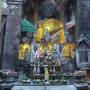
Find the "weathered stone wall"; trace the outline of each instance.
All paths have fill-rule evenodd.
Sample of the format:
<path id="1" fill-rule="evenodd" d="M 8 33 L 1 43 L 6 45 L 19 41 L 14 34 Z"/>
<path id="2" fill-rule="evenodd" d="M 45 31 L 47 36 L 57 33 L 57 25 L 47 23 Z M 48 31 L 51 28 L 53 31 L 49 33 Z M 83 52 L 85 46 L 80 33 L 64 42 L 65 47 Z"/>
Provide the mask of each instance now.
<path id="1" fill-rule="evenodd" d="M 17 53 L 16 55 L 17 49 L 17 48 L 19 44 L 20 41 L 18 36 L 20 32 L 20 25 L 19 27 L 20 19 L 20 14 L 19 16 L 20 10 L 17 8 L 16 8 L 12 10 L 10 15 L 8 17 L 7 15 L 6 28 L 5 32 L 4 45 L 3 51 L 2 62 L 2 68 L 5 69 L 7 68 L 10 69 L 14 68 L 14 66 L 16 59 Z"/>
<path id="2" fill-rule="evenodd" d="M 84 34 L 88 37 L 88 41 L 90 44 L 90 0 L 77 0 L 77 7 L 76 20 L 76 41 L 80 35 L 80 34 Z"/>

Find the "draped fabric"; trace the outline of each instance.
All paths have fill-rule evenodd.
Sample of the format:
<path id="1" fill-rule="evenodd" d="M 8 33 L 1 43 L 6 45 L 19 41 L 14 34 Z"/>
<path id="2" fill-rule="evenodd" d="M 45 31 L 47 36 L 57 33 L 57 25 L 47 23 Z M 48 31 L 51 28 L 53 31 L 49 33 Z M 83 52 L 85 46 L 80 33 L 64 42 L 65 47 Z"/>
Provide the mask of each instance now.
<path id="1" fill-rule="evenodd" d="M 39 27 L 35 34 L 35 41 L 40 43 L 43 38 L 45 38 L 45 33 L 46 31 L 50 33 L 51 37 L 51 40 L 54 41 L 59 41 L 60 44 L 65 43 L 65 39 L 64 30 L 63 22 L 62 24 L 59 20 L 53 19 L 46 19 L 42 21 L 39 25 Z"/>
<path id="2" fill-rule="evenodd" d="M 22 20 L 20 24 L 21 26 L 21 31 L 24 32 L 22 31 L 30 32 L 34 32 L 36 29 L 34 25 L 28 21 L 24 19 L 25 20 Z"/>

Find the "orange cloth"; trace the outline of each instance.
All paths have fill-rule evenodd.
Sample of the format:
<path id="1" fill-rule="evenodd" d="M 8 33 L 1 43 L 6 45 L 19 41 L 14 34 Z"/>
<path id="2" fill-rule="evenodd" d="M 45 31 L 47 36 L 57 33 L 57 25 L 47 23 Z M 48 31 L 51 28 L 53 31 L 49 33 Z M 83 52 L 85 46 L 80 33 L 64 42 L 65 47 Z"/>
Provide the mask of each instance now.
<path id="1" fill-rule="evenodd" d="M 74 58 L 75 54 L 74 52 L 75 52 L 76 45 L 74 43 L 70 44 L 67 43 L 63 48 L 62 52 L 65 58 Z"/>

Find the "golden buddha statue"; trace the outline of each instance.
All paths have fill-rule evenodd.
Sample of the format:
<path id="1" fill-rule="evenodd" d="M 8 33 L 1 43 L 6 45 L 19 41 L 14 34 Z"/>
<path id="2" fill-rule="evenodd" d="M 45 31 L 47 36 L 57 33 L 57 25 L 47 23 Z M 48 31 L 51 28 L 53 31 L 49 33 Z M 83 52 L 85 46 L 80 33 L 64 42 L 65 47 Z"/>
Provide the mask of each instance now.
<path id="1" fill-rule="evenodd" d="M 26 56 L 26 54 L 30 52 L 30 45 L 26 43 L 27 44 L 20 44 L 19 46 L 18 59 L 20 60 L 24 60 Z"/>
<path id="2" fill-rule="evenodd" d="M 22 40 L 22 42 L 19 46 L 18 53 L 18 60 L 25 60 L 27 53 L 30 53 L 31 51 L 31 45 L 27 42 L 27 38 L 25 36 Z"/>
<path id="3" fill-rule="evenodd" d="M 62 52 L 65 58 L 74 58 L 75 54 L 75 50 L 76 46 L 74 43 L 66 43 L 63 48 Z"/>

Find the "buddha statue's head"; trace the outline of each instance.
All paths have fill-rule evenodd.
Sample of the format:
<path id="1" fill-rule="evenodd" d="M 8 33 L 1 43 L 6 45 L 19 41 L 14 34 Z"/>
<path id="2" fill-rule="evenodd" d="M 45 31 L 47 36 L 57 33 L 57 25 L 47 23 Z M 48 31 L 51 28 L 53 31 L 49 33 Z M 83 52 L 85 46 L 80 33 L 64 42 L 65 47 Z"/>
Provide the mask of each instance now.
<path id="1" fill-rule="evenodd" d="M 42 4 L 41 8 L 41 12 L 44 17 L 47 18 L 59 18 L 57 17 L 61 15 L 59 15 L 60 13 L 57 8 L 57 4 L 54 2 L 51 1 L 53 0 L 49 1 L 46 1 Z"/>
<path id="2" fill-rule="evenodd" d="M 22 36 L 21 41 L 22 44 L 29 43 L 29 41 L 27 37 L 23 37 Z"/>

